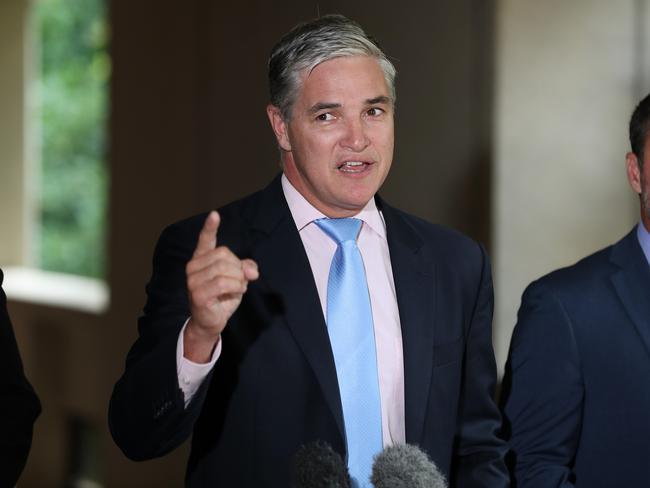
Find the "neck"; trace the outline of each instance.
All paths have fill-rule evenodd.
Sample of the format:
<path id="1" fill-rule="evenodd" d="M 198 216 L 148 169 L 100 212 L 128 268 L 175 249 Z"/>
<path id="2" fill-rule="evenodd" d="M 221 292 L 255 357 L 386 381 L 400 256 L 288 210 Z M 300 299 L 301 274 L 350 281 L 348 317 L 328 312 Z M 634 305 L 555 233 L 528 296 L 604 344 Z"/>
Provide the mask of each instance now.
<path id="1" fill-rule="evenodd" d="M 647 193 L 645 192 L 640 195 L 640 205 L 641 221 L 647 232 L 650 232 L 650 200 Z"/>

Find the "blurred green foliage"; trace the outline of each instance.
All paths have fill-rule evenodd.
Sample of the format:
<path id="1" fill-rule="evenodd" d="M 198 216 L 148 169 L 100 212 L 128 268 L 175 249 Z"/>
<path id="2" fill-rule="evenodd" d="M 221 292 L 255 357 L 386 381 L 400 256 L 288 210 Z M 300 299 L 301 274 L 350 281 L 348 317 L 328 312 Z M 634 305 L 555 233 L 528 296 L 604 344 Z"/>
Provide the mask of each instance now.
<path id="1" fill-rule="evenodd" d="M 107 147 L 107 128 L 110 64 L 108 51 L 109 33 L 105 0 L 38 0 L 35 5 L 41 63 L 39 84 L 41 124 L 41 181 L 39 262 L 42 269 L 100 278 L 104 278 L 106 267 L 106 245 L 108 174 L 106 161 Z"/>

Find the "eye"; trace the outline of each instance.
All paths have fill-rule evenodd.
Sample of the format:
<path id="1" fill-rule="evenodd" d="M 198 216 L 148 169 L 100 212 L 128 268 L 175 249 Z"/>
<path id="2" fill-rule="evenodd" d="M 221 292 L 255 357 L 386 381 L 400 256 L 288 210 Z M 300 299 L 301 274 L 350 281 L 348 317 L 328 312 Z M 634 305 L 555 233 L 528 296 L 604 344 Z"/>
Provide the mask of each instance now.
<path id="1" fill-rule="evenodd" d="M 321 121 L 329 121 L 334 119 L 334 118 L 333 114 L 329 113 L 323 113 L 316 116 L 316 120 Z"/>
<path id="2" fill-rule="evenodd" d="M 376 117 L 381 115 L 386 112 L 382 109 L 378 107 L 373 107 L 367 110 L 367 116 Z"/>

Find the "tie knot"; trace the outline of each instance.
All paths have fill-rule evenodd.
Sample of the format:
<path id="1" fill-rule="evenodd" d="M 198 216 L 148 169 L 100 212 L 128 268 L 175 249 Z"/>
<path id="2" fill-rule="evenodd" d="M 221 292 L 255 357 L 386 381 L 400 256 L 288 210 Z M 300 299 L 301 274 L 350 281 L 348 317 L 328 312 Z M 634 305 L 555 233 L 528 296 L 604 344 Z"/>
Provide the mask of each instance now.
<path id="1" fill-rule="evenodd" d="M 323 218 L 314 221 L 327 235 L 339 244 L 341 244 L 347 241 L 356 241 L 360 229 L 362 224 L 362 220 L 355 218 L 341 218 L 337 219 Z"/>

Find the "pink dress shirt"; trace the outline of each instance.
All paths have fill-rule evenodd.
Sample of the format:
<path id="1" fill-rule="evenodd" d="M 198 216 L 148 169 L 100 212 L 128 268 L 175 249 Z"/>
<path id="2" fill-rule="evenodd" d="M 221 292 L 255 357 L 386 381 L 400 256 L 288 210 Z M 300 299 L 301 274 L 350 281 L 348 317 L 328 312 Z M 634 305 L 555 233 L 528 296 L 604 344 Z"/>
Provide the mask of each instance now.
<path id="1" fill-rule="evenodd" d="M 357 241 L 364 263 L 368 285 L 375 333 L 381 403 L 383 446 L 405 442 L 404 385 L 403 354 L 401 329 L 384 220 L 372 198 L 361 212 L 354 216 L 364 221 Z M 283 175 L 282 180 L 283 191 L 309 260 L 317 289 L 324 317 L 326 317 L 327 288 L 330 265 L 337 245 L 312 221 L 325 216 L 308 202 Z M 205 364 L 195 364 L 183 357 L 183 327 L 177 343 L 177 368 L 180 386 L 184 393 L 186 406 L 205 377 L 214 365 L 221 351 L 221 340 L 210 362 Z"/>

